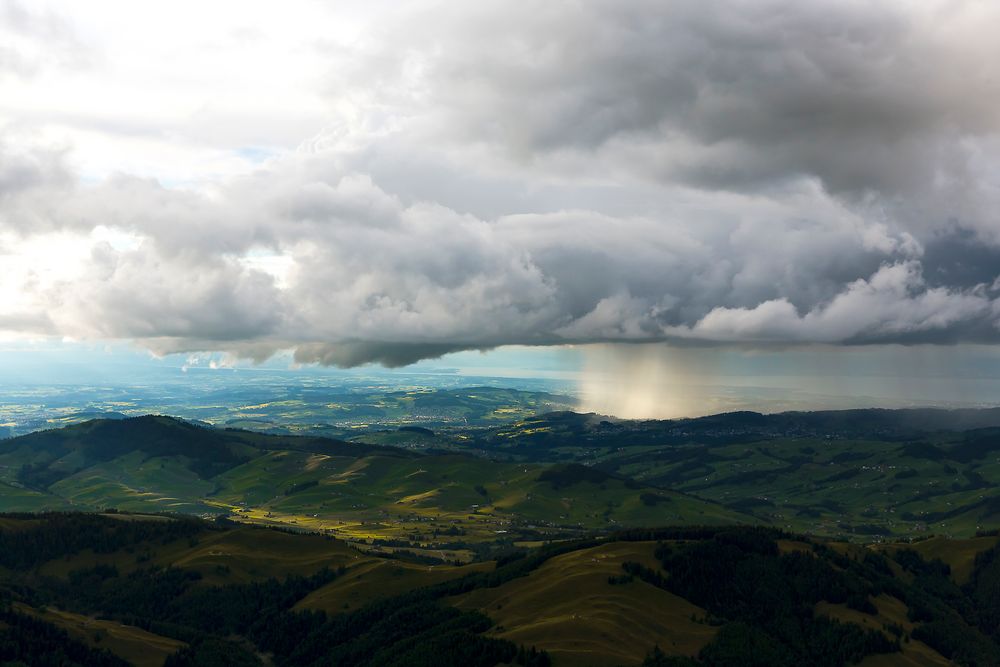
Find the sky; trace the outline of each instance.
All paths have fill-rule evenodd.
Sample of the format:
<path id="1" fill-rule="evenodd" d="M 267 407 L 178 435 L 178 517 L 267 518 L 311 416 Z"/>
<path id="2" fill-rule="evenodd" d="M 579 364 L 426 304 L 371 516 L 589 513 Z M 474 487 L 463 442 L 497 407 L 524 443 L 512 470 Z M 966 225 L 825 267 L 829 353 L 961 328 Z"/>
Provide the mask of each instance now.
<path id="1" fill-rule="evenodd" d="M 991 1 L 719 0 L 396 2 L 163 2 L 0 0 L 0 342 L 9 346 L 121 346 L 184 359 L 212 353 L 253 364 L 277 358 L 308 365 L 391 367 L 479 359 L 483 366 L 574 371 L 600 407 L 639 386 L 621 412 L 697 411 L 691 400 L 667 411 L 662 396 L 721 378 L 837 375 L 842 396 L 878 368 L 893 378 L 940 377 L 966 381 L 992 369 L 1000 331 L 1000 46 L 1000 5 Z M 956 400 L 953 385 L 928 382 L 919 391 L 926 403 Z M 913 384 L 890 379 L 898 399 Z"/>

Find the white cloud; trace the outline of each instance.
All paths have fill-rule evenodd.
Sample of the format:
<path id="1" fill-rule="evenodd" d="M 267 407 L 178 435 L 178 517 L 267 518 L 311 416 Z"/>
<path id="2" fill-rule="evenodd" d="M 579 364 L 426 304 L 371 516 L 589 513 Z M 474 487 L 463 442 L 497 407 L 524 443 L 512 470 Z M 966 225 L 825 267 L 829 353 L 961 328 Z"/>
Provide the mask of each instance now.
<path id="1" fill-rule="evenodd" d="M 922 278 L 918 261 L 909 261 L 883 266 L 869 278 L 856 280 L 828 303 L 822 304 L 801 315 L 786 298 L 770 300 L 751 308 L 715 308 L 689 330 L 675 332 L 682 336 L 703 337 L 710 340 L 744 342 L 889 342 L 936 332 L 950 333 L 951 326 L 969 327 L 991 317 L 995 304 L 979 289 L 962 292 L 941 288 L 928 288 Z"/>
<path id="2" fill-rule="evenodd" d="M 136 340 L 157 352 L 215 350 L 260 359 L 278 349 L 295 348 L 298 362 L 401 364 L 451 351 L 515 344 L 678 339 L 739 344 L 996 341 L 1000 258 L 995 181 L 1000 168 L 996 42 L 987 28 L 1000 14 L 988 3 L 809 3 L 765 0 L 708 6 L 695 2 L 410 4 L 218 3 L 13 5 L 20 54 L 33 54 L 57 32 L 80 58 L 32 59 L 30 68 L 0 59 L 0 329 L 17 334 Z"/>

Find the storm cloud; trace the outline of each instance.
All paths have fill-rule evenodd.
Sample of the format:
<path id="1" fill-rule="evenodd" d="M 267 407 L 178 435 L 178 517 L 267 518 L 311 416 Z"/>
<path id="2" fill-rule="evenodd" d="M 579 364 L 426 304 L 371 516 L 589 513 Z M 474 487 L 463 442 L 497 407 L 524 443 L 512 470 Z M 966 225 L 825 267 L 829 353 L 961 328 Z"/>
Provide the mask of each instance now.
<path id="1" fill-rule="evenodd" d="M 311 92 L 324 108 L 324 124 L 288 150 L 275 149 L 246 169 L 175 184 L 119 168 L 98 178 L 77 173 L 81 148 L 45 140 L 45 128 L 11 105 L 0 106 L 0 327 L 15 334 L 134 340 L 159 353 L 220 350 L 255 359 L 292 348 L 298 362 L 350 366 L 372 362 L 394 367 L 464 349 L 609 341 L 758 345 L 997 342 L 1000 338 L 1000 112 L 1000 44 L 993 38 L 1000 16 L 993 2 L 741 2 L 637 2 L 419 3 L 373 15 L 347 43 L 309 42 L 309 57 L 322 65 Z M 196 142 L 220 119 L 194 114 L 168 143 Z M 283 72 L 260 72 L 261 88 Z"/>

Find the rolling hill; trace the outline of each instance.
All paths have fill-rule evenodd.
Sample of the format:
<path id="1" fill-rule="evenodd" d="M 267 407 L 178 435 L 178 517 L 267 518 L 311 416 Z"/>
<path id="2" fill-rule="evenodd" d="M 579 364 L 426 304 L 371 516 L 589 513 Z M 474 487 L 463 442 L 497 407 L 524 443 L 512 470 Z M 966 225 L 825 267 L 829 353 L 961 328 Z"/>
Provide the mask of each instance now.
<path id="1" fill-rule="evenodd" d="M 995 535 L 963 541 L 936 539 L 918 543 L 868 546 L 817 540 L 760 527 L 685 527 L 621 531 L 604 537 L 511 551 L 496 560 L 464 565 L 429 565 L 372 554 L 330 537 L 190 518 L 115 513 L 0 515 L 0 660 L 33 658 L 42 645 L 65 665 L 405 665 L 646 666 L 801 665 L 991 665 L 1000 660 L 1000 602 L 994 593 L 1000 574 L 1000 545 Z"/>
<path id="2" fill-rule="evenodd" d="M 668 422 L 613 421 L 596 415 L 558 412 L 487 428 L 435 429 L 414 427 L 364 434 L 349 441 L 212 428 L 166 417 L 97 420 L 0 441 L 0 509 L 10 511 L 117 508 L 121 510 L 233 516 L 239 520 L 330 533 L 388 551 L 408 548 L 429 558 L 469 560 L 478 550 L 639 526 L 740 523 L 770 525 L 804 533 L 867 541 L 935 534 L 964 538 L 1000 526 L 1000 428 L 992 427 L 998 411 L 863 411 L 773 414 L 739 413 Z"/>
<path id="3" fill-rule="evenodd" d="M 0 441 L 0 510 L 35 511 L 46 509 L 98 510 L 108 508 L 147 512 L 175 512 L 205 516 L 225 514 L 247 521 L 326 532 L 388 549 L 408 548 L 427 551 L 427 558 L 468 559 L 475 545 L 568 537 L 590 531 L 664 523 L 734 523 L 753 519 L 717 503 L 667 489 L 649 487 L 621 475 L 574 464 L 543 465 L 493 461 L 457 452 L 418 452 L 402 448 L 322 438 L 270 435 L 238 430 L 208 428 L 167 417 L 150 416 L 118 420 L 98 420 Z"/>
<path id="4" fill-rule="evenodd" d="M 504 460 L 531 463 L 574 462 L 649 485 L 684 492 L 754 516 L 756 520 L 798 531 L 866 540 L 937 533 L 969 537 L 977 531 L 1000 526 L 1000 411 L 992 410 L 863 410 L 769 415 L 734 413 L 689 420 L 661 421 L 618 421 L 591 414 L 553 413 L 491 429 L 438 433 L 434 447 L 446 446 Z"/>

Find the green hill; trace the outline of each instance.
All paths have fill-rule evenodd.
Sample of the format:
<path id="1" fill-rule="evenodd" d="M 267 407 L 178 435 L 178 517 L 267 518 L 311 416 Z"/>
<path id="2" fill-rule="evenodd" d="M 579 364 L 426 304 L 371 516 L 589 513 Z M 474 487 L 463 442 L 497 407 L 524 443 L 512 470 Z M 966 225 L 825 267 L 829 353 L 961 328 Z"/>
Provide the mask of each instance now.
<path id="1" fill-rule="evenodd" d="M 960 538 L 1000 526 L 1000 428 L 919 431 L 923 428 L 989 423 L 996 411 L 847 411 L 843 413 L 793 413 L 775 416 L 739 413 L 672 422 L 624 422 L 564 411 L 485 429 L 408 429 L 371 434 L 355 442 L 205 427 L 166 417 L 98 420 L 0 441 L 0 509 L 9 511 L 77 508 L 235 516 L 244 521 L 326 532 L 388 550 L 409 549 L 430 558 L 466 560 L 480 550 L 521 542 L 536 542 L 636 526 L 735 523 L 771 525 L 805 533 L 866 541 L 937 534 Z M 816 429 L 848 428 L 854 429 L 818 436 Z"/>
<path id="2" fill-rule="evenodd" d="M 852 410 L 848 411 L 769 415 L 733 413 L 688 420 L 660 421 L 619 421 L 591 414 L 553 413 L 495 428 L 454 432 L 450 443 L 457 450 L 528 463 L 586 464 L 590 469 L 715 501 L 731 510 L 746 513 L 763 522 L 803 532 L 868 540 L 933 533 L 969 537 L 979 530 L 1000 527 L 1000 431 L 997 410 Z"/>
<path id="3" fill-rule="evenodd" d="M 0 659 L 31 664 L 40 653 L 66 656 L 59 664 L 414 665 L 546 665 L 720 667 L 727 665 L 991 665 L 1000 662 L 1000 601 L 994 593 L 1000 577 L 1000 545 L 996 536 L 964 541 L 930 540 L 913 545 L 869 546 L 820 541 L 758 527 L 685 527 L 623 531 L 608 536 L 509 552 L 499 559 L 464 566 L 429 565 L 370 554 L 328 537 L 186 518 L 124 514 L 0 515 Z"/>
<path id="4" fill-rule="evenodd" d="M 12 511 L 74 508 L 88 510 L 112 508 L 140 512 L 175 512 L 205 516 L 229 514 L 245 521 L 323 531 L 390 550 L 412 549 L 434 559 L 468 559 L 478 546 L 569 537 L 589 531 L 663 523 L 728 523 L 755 520 L 720 504 L 669 490 L 645 486 L 623 476 L 578 465 L 540 465 L 493 461 L 460 453 L 411 450 L 374 444 L 209 428 L 166 417 L 150 416 L 118 420 L 96 420 L 0 442 L 0 510 Z M 406 437 L 431 437 L 425 432 L 405 431 Z"/>

